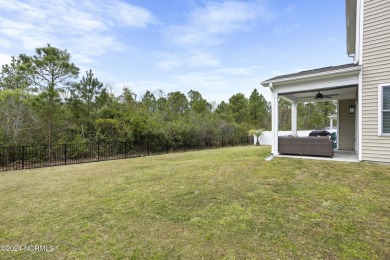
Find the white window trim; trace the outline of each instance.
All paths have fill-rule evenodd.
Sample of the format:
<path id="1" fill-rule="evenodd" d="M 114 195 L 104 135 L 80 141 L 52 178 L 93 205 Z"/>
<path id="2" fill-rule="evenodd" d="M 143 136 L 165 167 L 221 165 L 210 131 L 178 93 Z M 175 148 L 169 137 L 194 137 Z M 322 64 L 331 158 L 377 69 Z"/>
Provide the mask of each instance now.
<path id="1" fill-rule="evenodd" d="M 390 83 L 386 83 L 388 84 L 379 84 L 378 87 L 378 136 L 390 136 L 390 133 L 383 133 L 383 119 L 382 115 L 383 109 L 383 88 L 385 87 L 389 87 L 390 89 Z"/>

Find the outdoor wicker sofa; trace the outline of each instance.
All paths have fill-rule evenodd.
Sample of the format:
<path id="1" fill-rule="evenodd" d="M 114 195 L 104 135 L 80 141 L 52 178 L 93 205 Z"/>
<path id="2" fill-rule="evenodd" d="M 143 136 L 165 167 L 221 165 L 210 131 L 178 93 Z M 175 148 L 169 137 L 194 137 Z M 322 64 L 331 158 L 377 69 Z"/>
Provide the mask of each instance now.
<path id="1" fill-rule="evenodd" d="M 311 156 L 315 156 L 334 157 L 334 151 L 332 141 L 327 137 L 285 137 L 279 136 L 278 139 L 279 146 L 278 144 L 280 154 L 301 155 Z"/>

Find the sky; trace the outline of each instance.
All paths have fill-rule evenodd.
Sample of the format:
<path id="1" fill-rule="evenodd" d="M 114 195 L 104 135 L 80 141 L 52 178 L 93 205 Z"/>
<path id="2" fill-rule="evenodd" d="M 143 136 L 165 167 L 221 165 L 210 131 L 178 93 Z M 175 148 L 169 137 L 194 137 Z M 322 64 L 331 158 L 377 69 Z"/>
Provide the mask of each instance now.
<path id="1" fill-rule="evenodd" d="M 22 54 L 33 55 L 36 48 L 44 47 L 50 44 L 71 54 L 71 61 L 80 68 L 80 79 L 90 68 L 100 81 L 108 85 L 113 93 L 119 95 L 125 86 L 137 94 L 138 99 L 148 90 L 157 93 L 160 88 L 165 94 L 176 91 L 187 94 L 191 89 L 199 91 L 208 101 L 217 103 L 228 100 L 233 94 L 242 93 L 248 97 L 255 88 L 269 100 L 271 96 L 269 89 L 262 87 L 259 83 L 274 76 L 310 69 L 343 64 L 353 62 L 346 53 L 345 0 L 339 0 L 112 0 L 108 1 L 102 0 L 0 0 L 0 64 L 8 64 L 12 56 Z"/>

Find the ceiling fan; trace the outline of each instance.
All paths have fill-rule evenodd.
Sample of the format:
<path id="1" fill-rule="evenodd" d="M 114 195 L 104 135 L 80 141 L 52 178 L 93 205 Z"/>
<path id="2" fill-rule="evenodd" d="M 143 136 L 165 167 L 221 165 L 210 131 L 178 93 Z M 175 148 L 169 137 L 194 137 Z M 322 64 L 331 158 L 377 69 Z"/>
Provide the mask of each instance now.
<path id="1" fill-rule="evenodd" d="M 326 95 L 322 94 L 319 90 L 318 92 L 315 96 L 315 99 L 331 98 L 333 98 L 333 96 L 336 96 L 340 94 L 332 94 Z"/>

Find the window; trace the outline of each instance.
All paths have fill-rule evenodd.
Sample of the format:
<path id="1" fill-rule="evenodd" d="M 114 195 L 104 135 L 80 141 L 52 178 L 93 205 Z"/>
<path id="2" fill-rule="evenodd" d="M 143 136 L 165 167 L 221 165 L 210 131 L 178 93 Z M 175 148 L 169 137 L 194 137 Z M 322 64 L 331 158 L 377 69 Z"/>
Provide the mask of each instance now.
<path id="1" fill-rule="evenodd" d="M 379 104 L 379 123 L 380 121 L 379 130 L 379 135 L 381 135 L 386 134 L 384 135 L 390 134 L 390 84 L 386 84 L 388 85 L 379 85 L 379 99 L 380 97 Z"/>

